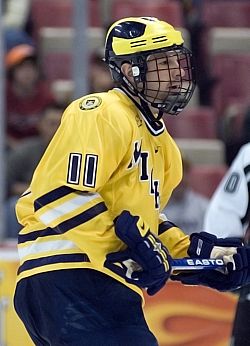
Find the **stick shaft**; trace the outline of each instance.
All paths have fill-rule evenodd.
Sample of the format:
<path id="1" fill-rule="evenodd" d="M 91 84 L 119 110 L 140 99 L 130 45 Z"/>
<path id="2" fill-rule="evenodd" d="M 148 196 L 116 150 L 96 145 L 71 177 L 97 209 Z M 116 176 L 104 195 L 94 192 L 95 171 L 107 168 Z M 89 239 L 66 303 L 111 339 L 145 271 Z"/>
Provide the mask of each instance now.
<path id="1" fill-rule="evenodd" d="M 194 258 L 184 258 L 180 259 L 173 259 L 172 262 L 172 271 L 176 271 L 193 270 L 206 270 L 221 269 L 225 269 L 225 264 L 223 260 L 221 259 L 214 259 L 210 258 L 206 259 Z"/>

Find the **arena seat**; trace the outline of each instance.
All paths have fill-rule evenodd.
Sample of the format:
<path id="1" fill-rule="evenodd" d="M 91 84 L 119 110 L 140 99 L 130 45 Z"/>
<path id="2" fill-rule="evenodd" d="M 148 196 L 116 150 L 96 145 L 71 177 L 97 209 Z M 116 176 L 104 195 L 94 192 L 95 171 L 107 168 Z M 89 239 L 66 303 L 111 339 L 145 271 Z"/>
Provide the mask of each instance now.
<path id="1" fill-rule="evenodd" d="M 36 38 L 41 27 L 72 27 L 73 5 L 73 0 L 31 0 L 31 17 L 34 28 L 34 34 Z M 90 15 L 89 20 L 89 26 L 95 26 L 99 27 L 102 26 L 101 14 L 99 8 L 99 4 L 98 0 L 89 0 L 89 11 Z"/>
<path id="2" fill-rule="evenodd" d="M 202 17 L 202 21 L 209 27 L 250 27 L 250 1 L 244 0 L 203 0 Z"/>
<path id="3" fill-rule="evenodd" d="M 186 139 L 182 138 L 176 138 L 176 142 L 181 151 L 188 160 L 193 164 L 206 164 L 219 165 L 225 163 L 225 145 L 223 141 L 219 139 L 198 139 L 190 138 Z"/>
<path id="4" fill-rule="evenodd" d="M 71 68 L 72 54 L 74 34 L 74 28 L 63 28 L 45 27 L 40 29 L 39 34 L 39 53 L 42 67 L 49 81 L 53 81 L 59 79 L 72 79 Z M 89 27 L 86 31 L 89 47 L 88 45 L 88 50 L 91 56 L 92 52 L 103 54 L 104 46 L 104 31 L 102 28 L 94 27 Z"/>
<path id="5" fill-rule="evenodd" d="M 184 27 L 181 4 L 177 1 L 173 0 L 166 1 L 158 0 L 153 1 L 145 0 L 139 0 L 135 1 L 129 0 L 126 1 L 114 0 L 112 7 L 112 15 L 111 13 L 112 20 L 117 20 L 124 17 L 137 16 L 145 16 L 156 17 L 166 21 L 177 27 Z"/>
<path id="6" fill-rule="evenodd" d="M 46 54 L 54 52 L 60 53 L 60 52 L 64 53 L 68 53 L 72 52 L 74 35 L 74 29 L 66 27 L 60 28 L 49 27 L 45 27 L 40 29 L 39 34 L 39 47 L 42 54 Z M 98 51 L 102 52 L 104 55 L 104 43 L 105 39 L 104 35 L 104 31 L 102 28 L 94 27 L 87 27 L 86 34 L 89 45 L 88 50 L 90 53 Z"/>
<path id="7" fill-rule="evenodd" d="M 218 116 L 223 116 L 225 109 L 233 98 L 235 102 L 238 100 L 245 100 L 249 99 L 250 91 L 250 53 L 246 53 L 244 54 L 219 54 L 212 57 L 211 62 L 213 68 L 213 72 L 217 82 L 213 90 L 213 99 L 212 103 L 217 112 Z"/>
<path id="8" fill-rule="evenodd" d="M 70 53 L 50 53 L 45 56 L 44 57 L 41 62 L 41 67 L 45 74 L 46 78 L 50 83 L 54 81 L 55 80 L 60 79 L 67 80 L 72 79 L 72 69 L 71 71 L 72 63 L 72 54 Z"/>
<path id="9" fill-rule="evenodd" d="M 51 84 L 51 89 L 56 101 L 60 104 L 66 104 L 71 102 L 73 98 L 74 94 L 74 84 L 73 80 L 66 80 L 56 79 L 58 80 L 54 80 Z"/>
<path id="10" fill-rule="evenodd" d="M 216 129 L 217 120 L 215 112 L 211 107 L 194 107 L 185 109 L 178 117 L 170 116 L 165 116 L 164 120 L 169 133 L 175 138 L 199 138 L 208 139 L 217 138 L 217 127 Z"/>
<path id="11" fill-rule="evenodd" d="M 208 33 L 209 47 L 209 51 L 211 55 L 232 53 L 237 54 L 246 53 L 250 53 L 250 28 L 229 28 L 215 27 L 210 29 Z"/>
<path id="12" fill-rule="evenodd" d="M 227 170 L 228 169 L 226 165 L 220 164 L 222 165 L 213 165 L 209 164 L 211 165 L 194 165 L 191 167 L 190 178 L 190 184 L 193 189 L 209 198 L 211 197 L 220 182 Z"/>

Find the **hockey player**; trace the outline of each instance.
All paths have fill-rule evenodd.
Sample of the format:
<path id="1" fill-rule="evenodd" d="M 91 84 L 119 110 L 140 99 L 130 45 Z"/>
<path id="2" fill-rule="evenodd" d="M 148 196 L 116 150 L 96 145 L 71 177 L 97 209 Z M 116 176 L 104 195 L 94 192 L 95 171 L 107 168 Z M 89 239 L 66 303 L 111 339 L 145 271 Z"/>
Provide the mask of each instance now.
<path id="1" fill-rule="evenodd" d="M 197 248 L 198 235 L 189 240 L 180 229 L 166 219 L 161 219 L 159 212 L 166 204 L 173 190 L 181 180 L 182 172 L 180 153 L 175 143 L 168 133 L 161 118 L 164 113 L 176 115 L 188 104 L 195 87 L 191 52 L 184 47 L 181 33 L 167 23 L 154 18 L 124 18 L 114 23 L 108 31 L 105 46 L 105 58 L 117 87 L 109 92 L 88 95 L 73 102 L 64 112 L 61 124 L 35 171 L 30 187 L 21 197 L 17 205 L 17 216 L 23 227 L 18 239 L 20 262 L 14 301 L 16 310 L 36 345 L 70 346 L 91 345 L 114 346 L 121 345 L 157 345 L 157 341 L 148 328 L 142 312 L 142 288 L 147 289 L 148 294 L 154 294 L 163 287 L 171 274 L 171 257 L 186 257 L 189 250 Z M 200 257 L 213 255 L 214 245 L 226 250 L 234 247 L 235 261 L 242 256 L 237 253 L 238 242 L 221 240 L 210 236 L 208 242 L 204 239 Z M 245 267 L 237 265 L 237 270 L 226 276 L 222 274 L 228 288 L 244 283 L 238 275 L 231 283 L 231 275 L 244 272 Z"/>
<path id="2" fill-rule="evenodd" d="M 212 198 L 205 216 L 204 229 L 209 232 L 221 237 L 233 237 L 244 238 L 249 225 L 250 217 L 250 200 L 249 196 L 250 188 L 249 190 L 250 182 L 250 143 L 243 145 L 242 147 L 232 163 L 227 173 L 217 188 Z"/>
<path id="3" fill-rule="evenodd" d="M 249 242 L 247 231 L 249 227 L 250 217 L 250 142 L 242 147 L 232 163 L 226 175 L 219 185 L 211 200 L 209 207 L 206 214 L 204 229 L 209 232 L 221 237 L 239 237 L 247 243 Z M 244 346 L 248 344 L 250 339 L 249 319 L 250 317 L 250 285 L 241 289 L 232 334 L 232 346 Z"/>

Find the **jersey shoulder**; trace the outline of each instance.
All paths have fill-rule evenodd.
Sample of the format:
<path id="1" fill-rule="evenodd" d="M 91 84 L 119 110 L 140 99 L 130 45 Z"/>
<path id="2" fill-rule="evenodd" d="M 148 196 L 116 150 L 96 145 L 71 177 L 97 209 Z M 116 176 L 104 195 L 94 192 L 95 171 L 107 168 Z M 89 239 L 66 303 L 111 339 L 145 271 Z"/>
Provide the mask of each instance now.
<path id="1" fill-rule="evenodd" d="M 73 116 L 75 119 L 75 123 L 79 125 L 79 127 L 85 127 L 91 124 L 95 124 L 96 127 L 112 127 L 114 131 L 118 132 L 126 130 L 131 131 L 136 125 L 136 111 L 132 103 L 124 97 L 121 93 L 112 90 L 108 92 L 90 94 L 82 97 L 72 102 L 66 110 L 63 117 Z"/>
<path id="2" fill-rule="evenodd" d="M 82 112 L 83 114 L 91 112 L 92 113 L 99 113 L 103 111 L 108 112 L 112 110 L 128 112 L 131 107 L 131 102 L 124 97 L 118 92 L 115 90 L 111 90 L 107 92 L 89 94 L 82 97 L 72 102 L 68 109 L 74 109 L 74 111 Z"/>

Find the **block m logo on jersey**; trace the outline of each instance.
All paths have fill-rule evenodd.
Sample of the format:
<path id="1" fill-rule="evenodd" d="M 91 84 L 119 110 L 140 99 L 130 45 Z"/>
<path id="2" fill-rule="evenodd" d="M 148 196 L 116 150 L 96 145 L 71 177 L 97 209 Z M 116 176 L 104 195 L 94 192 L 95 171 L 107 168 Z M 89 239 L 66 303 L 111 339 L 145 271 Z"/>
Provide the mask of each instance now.
<path id="1" fill-rule="evenodd" d="M 132 169 L 134 167 L 138 166 L 139 170 L 139 181 L 144 182 L 148 182 L 149 186 L 149 194 L 153 196 L 154 197 L 155 207 L 157 209 L 159 209 L 160 203 L 160 196 L 159 191 L 160 181 L 158 180 L 153 179 L 153 169 L 149 170 L 149 154 L 151 154 L 147 151 L 143 151 L 141 150 L 142 146 L 142 141 L 140 140 L 141 141 L 136 141 L 134 142 L 134 146 L 133 155 L 129 165 L 128 164 L 128 169 Z"/>
<path id="2" fill-rule="evenodd" d="M 134 143 L 134 147 L 133 156 L 129 165 L 128 164 L 128 169 L 130 169 L 138 165 L 140 160 L 141 154 L 141 148 L 142 142 L 140 141 L 135 141 Z"/>

